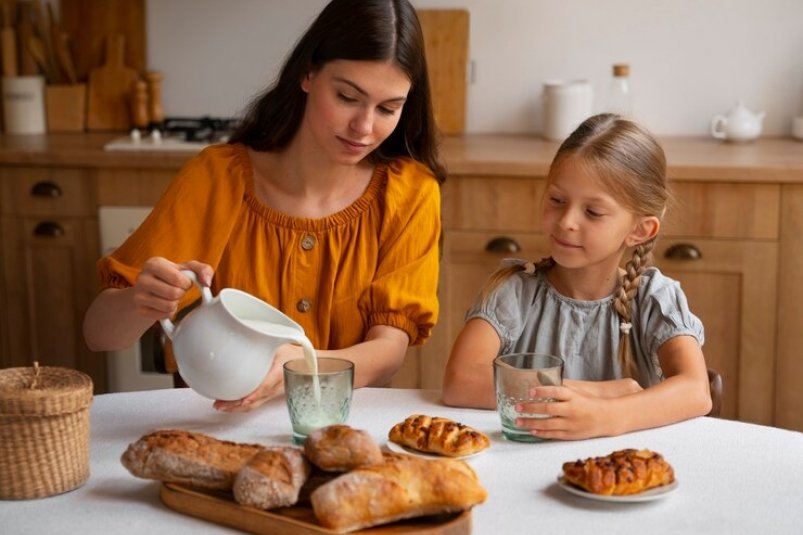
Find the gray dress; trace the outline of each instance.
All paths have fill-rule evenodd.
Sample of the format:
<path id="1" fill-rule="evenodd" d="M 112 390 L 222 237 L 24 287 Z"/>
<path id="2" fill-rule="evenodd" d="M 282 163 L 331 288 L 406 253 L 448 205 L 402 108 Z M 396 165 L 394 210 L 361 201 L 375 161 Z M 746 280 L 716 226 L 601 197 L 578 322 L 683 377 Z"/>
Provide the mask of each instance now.
<path id="1" fill-rule="evenodd" d="M 613 295 L 594 301 L 582 301 L 569 298 L 558 293 L 541 271 L 533 275 L 518 271 L 506 280 L 485 300 L 478 298 L 466 314 L 466 319 L 479 318 L 486 320 L 497 332 L 501 341 L 500 354 L 519 352 L 542 352 L 560 355 L 565 359 L 564 378 L 596 380 L 609 380 L 623 377 L 618 358 L 620 320 L 613 307 Z M 662 274 L 657 268 L 650 267 L 642 274 L 638 294 L 633 302 L 632 327 L 630 334 L 631 347 L 639 374 L 638 381 L 644 387 L 661 382 L 663 375 L 657 357 L 657 351 L 665 341 L 675 336 L 686 335 L 695 337 L 702 347 L 705 338 L 702 322 L 690 312 L 686 298 L 678 282 Z M 508 259 L 501 263 L 505 266 L 525 261 Z"/>

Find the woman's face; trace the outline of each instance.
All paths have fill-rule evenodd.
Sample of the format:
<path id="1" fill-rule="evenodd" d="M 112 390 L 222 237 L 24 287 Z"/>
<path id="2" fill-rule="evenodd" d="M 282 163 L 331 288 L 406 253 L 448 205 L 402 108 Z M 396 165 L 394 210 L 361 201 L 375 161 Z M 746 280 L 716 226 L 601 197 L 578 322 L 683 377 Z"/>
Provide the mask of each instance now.
<path id="1" fill-rule="evenodd" d="M 358 163 L 375 149 L 391 134 L 398 124 L 411 84 L 410 80 L 398 66 L 389 62 L 369 61 L 335 60 L 324 65 L 320 70 L 310 73 L 302 80 L 301 87 L 308 94 L 306 107 L 301 127 L 303 135 L 310 135 L 313 141 L 336 163 L 347 164 Z"/>
<path id="2" fill-rule="evenodd" d="M 657 231 L 657 218 L 636 216 L 611 196 L 597 177 L 591 174 L 586 166 L 578 165 L 574 158 L 568 157 L 555 171 L 548 184 L 544 200 L 542 219 L 544 232 L 550 236 L 551 255 L 559 265 L 570 268 L 581 268 L 596 265 L 605 265 L 613 269 L 618 265 L 625 249 L 638 244 L 653 236 Z"/>

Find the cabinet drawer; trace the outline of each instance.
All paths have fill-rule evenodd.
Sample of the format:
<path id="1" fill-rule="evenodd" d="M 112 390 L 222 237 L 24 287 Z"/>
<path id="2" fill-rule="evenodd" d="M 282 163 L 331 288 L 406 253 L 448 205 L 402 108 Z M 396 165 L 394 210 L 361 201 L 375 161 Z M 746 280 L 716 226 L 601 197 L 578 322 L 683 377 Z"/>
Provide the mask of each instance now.
<path id="1" fill-rule="evenodd" d="M 459 176 L 448 179 L 443 190 L 443 220 L 445 229 L 478 231 L 537 232 L 541 229 L 540 205 L 545 186 L 545 179 L 526 177 L 469 177 Z"/>
<path id="2" fill-rule="evenodd" d="M 771 240 L 777 240 L 779 235 L 780 193 L 780 186 L 775 184 L 710 183 L 693 182 L 675 182 L 671 185 L 674 198 L 669 204 L 662 231 L 666 236 L 683 236 Z"/>
<path id="3" fill-rule="evenodd" d="M 3 213 L 11 215 L 40 216 L 90 216 L 92 211 L 92 188 L 86 171 L 82 169 L 58 169 L 33 167 L 28 168 L 0 169 L 0 186 L 3 190 L 2 199 Z"/>

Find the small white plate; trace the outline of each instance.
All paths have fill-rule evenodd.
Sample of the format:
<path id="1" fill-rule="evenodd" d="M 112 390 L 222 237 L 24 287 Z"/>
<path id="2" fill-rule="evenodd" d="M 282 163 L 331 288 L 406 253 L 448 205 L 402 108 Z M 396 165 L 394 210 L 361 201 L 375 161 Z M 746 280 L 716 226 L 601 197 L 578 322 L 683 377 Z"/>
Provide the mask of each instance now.
<path id="1" fill-rule="evenodd" d="M 429 459 L 444 458 L 448 458 L 465 460 L 484 453 L 488 448 L 471 454 L 454 457 L 450 456 L 424 452 L 419 451 L 403 446 L 392 441 L 388 440 L 386 443 L 386 447 L 393 452 L 406 454 L 417 457 Z"/>
<path id="2" fill-rule="evenodd" d="M 631 503 L 651 501 L 665 497 L 674 491 L 678 488 L 678 482 L 676 480 L 670 484 L 648 490 L 637 494 L 625 495 L 601 495 L 592 493 L 584 490 L 569 483 L 560 475 L 557 479 L 558 485 L 566 491 L 572 494 L 593 500 L 622 503 Z"/>

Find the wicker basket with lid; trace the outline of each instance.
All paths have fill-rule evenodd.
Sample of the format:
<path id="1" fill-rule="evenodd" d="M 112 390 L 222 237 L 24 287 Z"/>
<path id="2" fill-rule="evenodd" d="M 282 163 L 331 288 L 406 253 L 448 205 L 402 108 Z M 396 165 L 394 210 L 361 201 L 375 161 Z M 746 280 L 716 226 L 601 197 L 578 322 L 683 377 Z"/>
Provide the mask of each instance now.
<path id="1" fill-rule="evenodd" d="M 66 368 L 39 366 L 35 363 L 33 367 L 0 369 L 0 499 L 26 499 L 47 497 L 74 489 L 85 483 L 89 476 L 89 407 L 92 401 L 92 381 L 88 376 L 78 371 Z"/>

